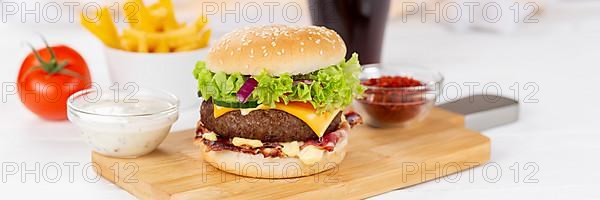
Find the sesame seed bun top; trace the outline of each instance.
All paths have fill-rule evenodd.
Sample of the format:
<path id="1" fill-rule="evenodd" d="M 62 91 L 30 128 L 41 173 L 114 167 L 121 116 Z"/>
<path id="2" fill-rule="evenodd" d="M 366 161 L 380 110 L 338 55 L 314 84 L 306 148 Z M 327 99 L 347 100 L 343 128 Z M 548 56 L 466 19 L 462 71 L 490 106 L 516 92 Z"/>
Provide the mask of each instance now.
<path id="1" fill-rule="evenodd" d="M 311 26 L 301 27 L 294 27 L 282 25 L 271 25 L 265 26 L 248 27 L 236 30 L 225 35 L 211 48 L 206 60 L 207 68 L 213 72 L 217 72 L 221 71 L 229 74 L 238 72 L 244 75 L 255 75 L 259 74 L 264 70 L 275 76 L 285 73 L 292 75 L 299 74 L 304 74 L 337 64 L 343 60 L 346 53 L 346 47 L 342 39 L 335 31 L 322 27 Z"/>

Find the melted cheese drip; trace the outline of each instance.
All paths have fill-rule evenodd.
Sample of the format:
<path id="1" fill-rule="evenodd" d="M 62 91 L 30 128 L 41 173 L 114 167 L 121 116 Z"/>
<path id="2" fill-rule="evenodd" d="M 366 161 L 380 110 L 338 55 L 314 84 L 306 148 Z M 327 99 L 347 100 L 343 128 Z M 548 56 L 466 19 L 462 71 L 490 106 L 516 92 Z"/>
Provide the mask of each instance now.
<path id="1" fill-rule="evenodd" d="M 232 140 L 232 144 L 235 146 L 242 147 L 240 146 L 246 145 L 255 148 L 264 146 L 263 145 L 263 143 L 259 140 L 248 139 L 236 137 L 235 136 Z"/>
<path id="2" fill-rule="evenodd" d="M 292 141 L 294 142 L 283 143 L 279 143 L 283 146 L 282 151 L 284 154 L 290 157 L 294 157 L 298 155 L 300 151 L 300 146 L 298 142 L 296 141 Z"/>
<path id="3" fill-rule="evenodd" d="M 324 150 L 322 150 L 312 145 L 308 145 L 301 150 L 298 155 L 299 159 L 305 164 L 308 165 L 312 165 L 318 162 L 323 158 Z"/>
<path id="4" fill-rule="evenodd" d="M 217 135 L 213 132 L 208 132 L 210 133 L 205 133 L 201 136 L 205 139 L 211 141 L 217 141 Z"/>
<path id="5" fill-rule="evenodd" d="M 256 108 L 245 109 L 241 109 L 222 107 L 214 104 L 214 117 L 217 118 L 230 111 L 240 110 L 243 115 L 250 113 L 252 111 L 262 109 L 275 109 L 283 111 L 295 116 L 304 122 L 320 137 L 324 134 L 327 128 L 331 123 L 334 119 L 339 110 L 335 112 L 325 112 L 319 115 L 315 109 L 304 106 L 299 106 L 296 104 L 291 104 L 291 103 L 287 105 L 283 104 L 276 104 L 276 108 L 271 108 L 267 106 L 260 105 Z"/>

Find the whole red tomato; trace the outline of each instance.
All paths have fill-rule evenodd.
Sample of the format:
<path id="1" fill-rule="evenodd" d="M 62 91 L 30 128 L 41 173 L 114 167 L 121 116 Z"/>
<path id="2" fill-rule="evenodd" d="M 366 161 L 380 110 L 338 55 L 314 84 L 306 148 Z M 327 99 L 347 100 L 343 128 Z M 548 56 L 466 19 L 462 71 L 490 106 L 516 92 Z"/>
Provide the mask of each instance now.
<path id="1" fill-rule="evenodd" d="M 46 42 L 46 48 L 35 50 L 32 46 L 32 52 L 24 60 L 19 71 L 17 89 L 22 103 L 31 111 L 42 118 L 50 120 L 63 120 L 67 118 L 67 110 L 66 105 L 68 97 L 72 94 L 83 89 L 91 87 L 91 79 L 88 67 L 81 55 L 71 48 L 63 45 L 49 47 Z"/>

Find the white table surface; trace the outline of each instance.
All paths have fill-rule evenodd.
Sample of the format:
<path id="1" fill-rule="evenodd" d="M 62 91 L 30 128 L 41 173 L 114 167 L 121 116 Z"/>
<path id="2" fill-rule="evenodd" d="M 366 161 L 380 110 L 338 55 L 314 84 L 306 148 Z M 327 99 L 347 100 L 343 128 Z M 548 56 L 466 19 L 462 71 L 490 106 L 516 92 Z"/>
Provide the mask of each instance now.
<path id="1" fill-rule="evenodd" d="M 440 71 L 446 76 L 446 81 L 461 84 L 468 82 L 478 82 L 482 84 L 474 91 L 481 93 L 481 87 L 486 83 L 495 82 L 502 86 L 504 96 L 513 96 L 509 87 L 517 82 L 522 86 L 531 81 L 539 86 L 539 91 L 535 96 L 539 103 L 524 103 L 523 99 L 529 90 L 520 89 L 521 114 L 519 122 L 482 132 L 492 140 L 492 161 L 503 172 L 498 182 L 493 183 L 485 180 L 482 167 L 476 168 L 470 180 L 468 172 L 460 173 L 461 179 L 455 183 L 444 180 L 430 182 L 376 196 L 377 199 L 417 198 L 422 199 L 437 199 L 441 197 L 448 199 L 506 199 L 510 198 L 527 199 L 600 199 L 600 173 L 597 167 L 600 163 L 600 133 L 598 128 L 600 109 L 596 100 L 600 98 L 597 87 L 600 64 L 600 3 L 592 2 L 563 3 L 549 15 L 543 16 L 538 23 L 519 27 L 515 33 L 501 34 L 475 32 L 459 33 L 451 32 L 442 26 L 433 24 L 391 22 L 387 31 L 383 57 L 384 62 L 418 63 Z M 91 182 L 84 180 L 82 166 L 90 161 L 90 150 L 81 139 L 78 129 L 68 122 L 49 122 L 41 120 L 25 109 L 15 95 L 9 97 L 0 106 L 0 158 L 3 165 L 21 164 L 31 171 L 38 162 L 42 167 L 51 163 L 80 163 L 74 168 L 73 181 L 69 180 L 68 168 L 63 168 L 61 179 L 56 183 L 50 183 L 42 177 L 36 182 L 34 174 L 18 175 L 6 175 L 4 168 L 0 183 L 0 199 L 17 198 L 63 197 L 70 199 L 133 199 L 131 195 L 105 180 Z M 95 82 L 109 84 L 100 42 L 77 27 L 42 31 L 49 41 L 68 44 L 78 50 L 88 61 Z M 0 28 L 0 59 L 1 63 L 0 78 L 1 82 L 14 82 L 22 58 L 28 50 L 22 45 L 21 41 L 40 41 L 30 30 L 3 24 Z M 174 129 L 179 130 L 193 127 L 198 115 L 196 110 L 183 111 Z M 533 168 L 523 169 L 525 163 L 534 163 L 538 170 L 533 177 L 539 183 L 524 183 L 525 176 L 533 172 Z M 495 168 L 487 168 L 488 177 L 495 178 Z M 520 170 L 510 170 L 515 163 L 519 163 Z M 519 178 L 515 179 L 515 171 L 519 171 Z M 88 178 L 94 178 L 94 174 L 90 172 Z"/>

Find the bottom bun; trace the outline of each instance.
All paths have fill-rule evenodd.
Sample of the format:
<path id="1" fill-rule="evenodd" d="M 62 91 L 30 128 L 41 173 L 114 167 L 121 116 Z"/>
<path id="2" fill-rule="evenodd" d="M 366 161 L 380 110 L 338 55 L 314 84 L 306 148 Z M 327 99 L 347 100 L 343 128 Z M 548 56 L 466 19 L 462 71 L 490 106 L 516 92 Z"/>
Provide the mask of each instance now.
<path id="1" fill-rule="evenodd" d="M 343 131 L 345 136 L 336 145 L 333 151 L 329 152 L 325 151 L 321 160 L 311 165 L 306 165 L 298 157 L 285 157 L 281 158 L 265 157 L 261 154 L 254 155 L 246 153 L 225 150 L 219 151 L 206 151 L 206 146 L 202 144 L 203 159 L 214 167 L 226 172 L 248 177 L 263 178 L 290 178 L 306 176 L 319 173 L 337 167 L 342 161 L 346 154 L 346 148 L 349 128 L 344 128 L 337 131 Z"/>

